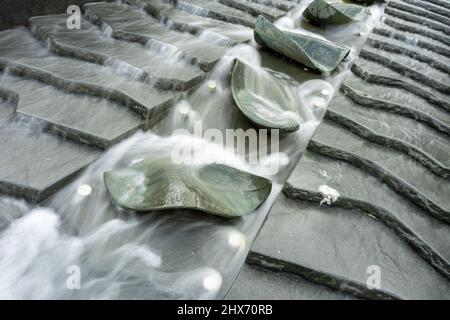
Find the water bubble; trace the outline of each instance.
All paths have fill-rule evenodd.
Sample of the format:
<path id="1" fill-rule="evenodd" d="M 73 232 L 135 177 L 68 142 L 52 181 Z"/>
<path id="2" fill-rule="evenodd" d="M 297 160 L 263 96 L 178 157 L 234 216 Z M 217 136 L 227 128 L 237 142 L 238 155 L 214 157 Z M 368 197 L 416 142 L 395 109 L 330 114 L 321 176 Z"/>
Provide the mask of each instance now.
<path id="1" fill-rule="evenodd" d="M 322 95 L 327 96 L 330 94 L 330 91 L 326 89 L 322 89 L 321 92 Z"/>

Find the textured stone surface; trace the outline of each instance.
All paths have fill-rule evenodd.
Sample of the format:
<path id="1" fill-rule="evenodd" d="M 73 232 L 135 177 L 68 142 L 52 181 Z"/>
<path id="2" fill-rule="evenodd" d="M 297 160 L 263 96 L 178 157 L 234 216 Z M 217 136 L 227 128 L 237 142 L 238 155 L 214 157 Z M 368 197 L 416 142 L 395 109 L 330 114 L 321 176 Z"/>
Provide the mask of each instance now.
<path id="1" fill-rule="evenodd" d="M 450 41 L 448 21 L 449 4 L 442 0 L 393 0 L 368 42 L 309 147 L 309 151 L 291 175 L 247 259 L 247 264 L 228 298 L 348 299 L 353 297 L 390 299 L 395 298 L 449 299 L 449 247 L 450 197 L 448 185 L 448 136 L 450 123 L 449 78 Z M 30 32 L 24 28 L 0 32 L 0 70 L 9 72 L 0 85 L 0 140 L 0 193 L 41 201 L 66 185 L 69 179 L 100 155 L 99 151 L 87 148 L 85 143 L 105 147 L 141 126 L 146 128 L 156 123 L 171 130 L 174 119 L 165 116 L 184 91 L 195 87 L 206 74 L 229 47 L 248 40 L 258 14 L 274 19 L 285 14 L 297 2 L 280 0 L 182 0 L 178 1 L 129 0 L 120 2 L 86 5 L 81 30 L 77 32 L 66 30 L 64 14 L 32 19 Z M 238 223 L 208 216 L 200 222 L 196 212 L 161 212 L 140 221 L 131 237 L 145 238 L 161 256 L 161 273 L 150 281 L 151 290 L 143 283 L 125 288 L 119 297 L 185 298 L 198 293 L 164 285 L 165 279 L 180 271 L 207 267 L 217 269 L 223 276 L 223 286 L 218 295 L 224 296 L 238 272 L 250 245 L 265 217 L 267 207 L 263 213 Z M 82 235 L 94 221 L 108 221 L 115 210 L 97 184 L 93 183 L 94 193 L 80 205 L 69 203 L 64 196 L 45 202 L 67 217 L 85 218 L 77 212 L 95 212 L 95 219 L 72 220 Z M 248 128 L 252 126 L 235 110 L 217 116 L 217 106 L 229 108 L 230 91 L 218 90 L 204 106 L 210 126 Z M 343 29 L 315 27 L 299 20 L 299 26 L 342 45 L 358 47 L 365 39 L 364 21 L 350 24 Z M 267 50 L 259 49 L 263 66 L 289 75 L 301 82 L 322 77 Z M 21 110 L 29 110 L 35 120 L 40 115 L 66 132 L 82 132 L 96 140 L 75 139 L 77 144 L 43 132 L 20 118 Z M 1 198 L 0 211 L 8 210 L 10 215 L 0 214 L 0 229 L 29 209 L 25 203 Z M 250 234 L 245 249 L 229 248 L 228 232 L 237 227 Z M 371 264 L 381 267 L 381 289 L 369 290 L 366 285 L 367 269 Z M 331 206 L 317 205 L 324 199 L 318 188 L 325 184 L 339 191 L 341 197 Z M 37 6 L 41 13 L 64 13 L 66 3 L 47 1 Z M 96 272 L 109 272 L 111 263 L 95 259 Z M 284 180 L 300 155 L 296 152 L 280 180 Z M 95 247 L 108 255 L 113 241 Z M 72 196 L 78 186 L 70 185 L 62 193 Z M 140 270 L 148 277 L 148 267 L 123 270 Z M 16 7 L 20 16 L 23 3 L 19 0 Z M 52 92 L 51 97 L 43 97 L 42 91 Z M 12 7 L 8 1 L 1 15 Z M 131 240 L 126 237 L 120 237 L 123 244 Z M 100 165 L 89 168 L 101 172 Z M 196 107 L 195 97 L 189 101 Z M 285 138 L 284 147 L 291 141 Z"/>
<path id="2" fill-rule="evenodd" d="M 226 48 L 200 39 L 189 34 L 168 30 L 150 15 L 146 15 L 125 5 L 110 3 L 98 3 L 93 4 L 87 4 L 83 7 L 88 17 L 94 22 L 103 24 L 112 28 L 112 36 L 121 39 L 145 44 L 147 48 L 153 49 L 169 56 L 176 57 L 182 56 L 186 59 L 199 64 L 204 70 L 210 70 L 215 63 L 222 57 L 226 50 Z"/>
<path id="3" fill-rule="evenodd" d="M 204 0 L 178 0 L 177 3 L 177 8 L 203 16 L 205 16 L 233 23 L 237 23 L 253 28 L 255 24 L 256 20 L 253 16 L 247 13 L 237 9 L 229 7 L 220 3 L 220 2 Z"/>
<path id="4" fill-rule="evenodd" d="M 302 269 L 315 270 L 318 274 L 317 282 L 344 290 L 346 286 L 350 287 L 349 292 L 355 291 L 359 296 L 374 298 L 380 297 L 389 298 L 389 296 L 411 299 L 448 299 L 450 286 L 446 279 L 418 256 L 392 232 L 370 217 L 353 210 L 346 210 L 335 208 L 325 208 L 295 200 L 288 200 L 282 195 L 273 208 L 251 251 L 249 258 L 260 266 L 266 262 L 275 269 L 279 260 L 282 269 L 283 262 L 289 264 L 283 268 L 298 266 L 297 274 L 307 276 L 307 271 Z M 370 290 L 366 288 L 367 268 L 372 265 L 380 266 L 382 276 L 381 290 Z M 333 278 L 329 279 L 320 275 L 327 275 Z"/>
<path id="5" fill-rule="evenodd" d="M 295 273 L 313 282 L 351 293 L 359 297 L 389 299 L 449 299 L 450 251 L 448 226 L 450 222 L 448 176 L 450 110 L 449 97 L 449 43 L 446 11 L 441 0 L 430 1 L 404 0 L 391 2 L 383 17 L 368 40 L 341 89 L 332 102 L 323 122 L 308 146 L 308 150 L 285 184 L 282 195 L 272 209 L 266 222 L 250 252 L 247 263 L 275 271 Z M 381 290 L 367 290 L 365 269 L 372 264 L 379 266 L 381 271 Z M 325 204 L 324 185 L 339 192 L 337 200 L 329 205 Z"/>
<path id="6" fill-rule="evenodd" d="M 325 300 L 329 299 L 336 300 L 350 300 L 355 299 L 354 296 L 331 290 L 328 287 L 314 284 L 303 278 L 295 275 L 283 272 L 275 272 L 267 270 L 251 265 L 246 265 L 241 272 L 232 289 L 225 298 L 231 300 Z"/>
<path id="7" fill-rule="evenodd" d="M 143 126 L 144 121 L 127 109 L 119 105 L 97 98 L 64 93 L 51 86 L 32 80 L 27 80 L 15 77 L 4 77 L 2 79 L 2 86 L 8 89 L 16 91 L 19 95 L 19 100 L 15 110 L 16 116 L 29 123 L 79 142 L 102 148 L 106 148 L 130 135 Z"/>
<path id="8" fill-rule="evenodd" d="M 450 278 L 450 254 L 448 247 L 450 234 L 448 225 L 443 225 L 431 217 L 427 212 L 416 206 L 393 191 L 379 180 L 363 170 L 343 161 L 337 161 L 331 158 L 308 152 L 300 162 L 287 182 L 284 192 L 290 197 L 303 199 L 314 202 L 322 201 L 323 197 L 319 190 L 320 185 L 326 185 L 339 191 L 340 197 L 333 205 L 348 209 L 358 209 L 369 215 L 372 215 L 398 235 L 400 239 L 410 244 L 414 250 L 418 253 L 446 277 Z"/>
<path id="9" fill-rule="evenodd" d="M 173 91 L 166 91 L 153 88 L 150 84 L 134 80 L 131 75 L 123 74 L 120 69 L 111 68 L 75 59 L 53 55 L 34 38 L 30 32 L 23 28 L 0 31 L 0 60 L 11 69 L 15 64 L 24 76 L 29 78 L 34 75 L 42 81 L 74 93 L 84 93 L 104 98 L 123 105 L 147 120 L 146 126 L 156 123 L 179 98 L 181 92 Z"/>
<path id="10" fill-rule="evenodd" d="M 99 156 L 99 152 L 85 147 L 70 143 L 44 133 L 39 130 L 27 129 L 15 123 L 10 122 L 5 114 L 5 107 L 12 113 L 12 106 L 2 103 L 0 107 L 2 111 L 0 121 L 0 136 L 2 148 L 0 150 L 0 192 L 7 195 L 23 197 L 32 201 L 38 201 L 46 198 L 67 182 L 73 176 Z"/>
<path id="11" fill-rule="evenodd" d="M 162 1 L 146 0 L 137 0 L 136 4 L 142 4 L 147 12 L 156 18 L 164 20 L 165 23 L 176 30 L 186 31 L 195 34 L 201 34 L 205 40 L 209 40 L 214 43 L 223 44 L 229 44 L 229 41 L 240 43 L 250 41 L 253 37 L 253 32 L 251 29 L 241 25 L 229 23 L 193 14 L 186 11 L 179 10 L 174 6 L 168 3 Z"/>
<path id="12" fill-rule="evenodd" d="M 171 61 L 162 55 L 145 48 L 141 44 L 118 40 L 111 39 L 96 26 L 83 19 L 81 30 L 74 32 L 66 28 L 66 19 L 65 15 L 54 15 L 50 16 L 38 17 L 29 20 L 35 34 L 39 38 L 52 40 L 52 50 L 61 55 L 72 56 L 92 62 L 110 65 L 117 68 L 122 68 L 124 72 L 132 73 L 134 77 L 157 85 L 163 88 L 168 88 L 185 89 L 190 87 L 202 78 L 202 73 L 194 67 L 175 61 Z"/>

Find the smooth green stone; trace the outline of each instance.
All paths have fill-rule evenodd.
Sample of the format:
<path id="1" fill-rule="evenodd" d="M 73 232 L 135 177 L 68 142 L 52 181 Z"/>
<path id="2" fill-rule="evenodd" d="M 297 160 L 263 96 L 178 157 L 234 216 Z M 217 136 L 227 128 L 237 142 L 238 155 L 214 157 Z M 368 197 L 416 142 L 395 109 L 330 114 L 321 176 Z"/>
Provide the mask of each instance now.
<path id="1" fill-rule="evenodd" d="M 177 165 L 168 158 L 160 158 L 158 159 L 146 159 L 129 167 L 105 172 L 104 179 L 106 187 L 114 203 L 123 208 L 141 212 L 171 209 L 193 209 L 219 216 L 230 218 L 242 216 L 253 211 L 264 202 L 271 192 L 272 185 L 270 180 L 221 164 L 199 165 Z"/>
<path id="2" fill-rule="evenodd" d="M 366 15 L 366 8 L 359 5 L 342 3 L 337 3 L 329 2 L 326 0 L 315 0 L 306 8 L 303 14 L 305 18 L 306 18 L 312 22 L 320 25 L 335 24 L 342 24 L 354 21 L 359 21 L 363 19 Z"/>
<path id="3" fill-rule="evenodd" d="M 299 122 L 295 112 L 296 108 L 294 104 L 297 100 L 286 83 L 276 78 L 266 71 L 258 72 L 252 67 L 237 59 L 232 74 L 232 93 L 235 103 L 244 115 L 253 123 L 259 127 L 270 129 L 279 129 L 281 133 L 287 133 L 299 130 Z"/>
<path id="4" fill-rule="evenodd" d="M 273 50 L 304 65 L 322 72 L 332 72 L 338 65 L 350 52 L 349 48 L 330 42 L 304 35 L 280 30 L 276 26 L 263 16 L 258 16 L 254 32 L 254 37 L 256 42 Z"/>

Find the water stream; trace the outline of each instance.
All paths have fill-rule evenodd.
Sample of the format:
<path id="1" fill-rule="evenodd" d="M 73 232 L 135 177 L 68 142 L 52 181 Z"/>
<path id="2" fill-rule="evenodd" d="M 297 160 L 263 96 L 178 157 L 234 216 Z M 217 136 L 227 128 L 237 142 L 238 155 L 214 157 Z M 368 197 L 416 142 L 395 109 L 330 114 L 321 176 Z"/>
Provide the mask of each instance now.
<path id="1" fill-rule="evenodd" d="M 170 114 L 146 132 L 139 131 L 106 151 L 77 178 L 46 201 L 36 206 L 6 197 L 0 199 L 0 298 L 15 299 L 72 299 L 143 298 L 210 299 L 224 297 L 239 272 L 255 237 L 284 182 L 304 152 L 309 141 L 321 122 L 329 102 L 345 76 L 351 63 L 379 13 L 374 6 L 368 21 L 328 33 L 309 28 L 310 32 L 352 47 L 352 53 L 337 71 L 323 79 L 299 67 L 293 67 L 286 73 L 288 63 L 272 63 L 268 53 L 253 42 L 231 47 L 194 91 L 174 107 Z M 228 220 L 188 210 L 177 210 L 140 214 L 125 211 L 112 205 L 104 188 L 103 171 L 124 167 L 150 157 L 168 157 L 180 146 L 191 146 L 205 163 L 218 162 L 270 178 L 274 185 L 269 197 L 256 211 L 238 219 Z M 260 158 L 258 164 L 250 164 L 217 141 L 208 141 L 204 134 L 212 129 L 224 135 L 227 129 L 249 129 L 253 127 L 232 103 L 229 79 L 233 61 L 237 57 L 256 69 L 255 87 L 268 75 L 280 77 L 297 100 L 296 116 L 301 124 L 299 131 L 280 138 L 279 144 L 274 136 L 265 138 L 272 152 Z M 295 31 L 301 30 L 301 13 L 309 1 L 304 1 L 287 16 L 277 21 L 278 26 Z M 180 64 L 179 54 L 157 49 L 155 41 L 144 48 Z M 74 270 L 81 273 L 80 289 L 70 290 L 68 286 Z M 202 33 L 199 38 L 222 43 L 221 39 Z M 126 64 L 121 66 L 120 74 L 129 74 Z M 45 91 L 36 93 L 36 101 L 46 95 Z M 79 38 L 81 45 L 94 45 Z M 107 40 L 112 32 L 102 34 Z M 123 83 L 129 85 L 130 79 L 125 79 Z M 116 80 L 115 87 L 120 88 L 120 83 Z M 95 66 L 104 70 L 108 66 Z M 139 61 L 139 65 L 145 65 L 145 61 Z"/>

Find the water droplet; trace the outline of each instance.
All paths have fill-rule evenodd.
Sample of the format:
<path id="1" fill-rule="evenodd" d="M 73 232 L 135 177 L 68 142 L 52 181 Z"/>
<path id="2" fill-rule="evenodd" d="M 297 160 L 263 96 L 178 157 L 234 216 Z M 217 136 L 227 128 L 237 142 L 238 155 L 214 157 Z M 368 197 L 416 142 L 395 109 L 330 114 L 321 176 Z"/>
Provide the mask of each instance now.
<path id="1" fill-rule="evenodd" d="M 325 89 L 322 89 L 321 92 L 322 95 L 327 96 L 330 94 L 329 90 Z"/>
<path id="2" fill-rule="evenodd" d="M 91 194 L 92 192 L 92 187 L 90 185 L 84 184 L 80 186 L 79 186 L 77 190 L 77 193 L 81 196 L 87 196 Z"/>

